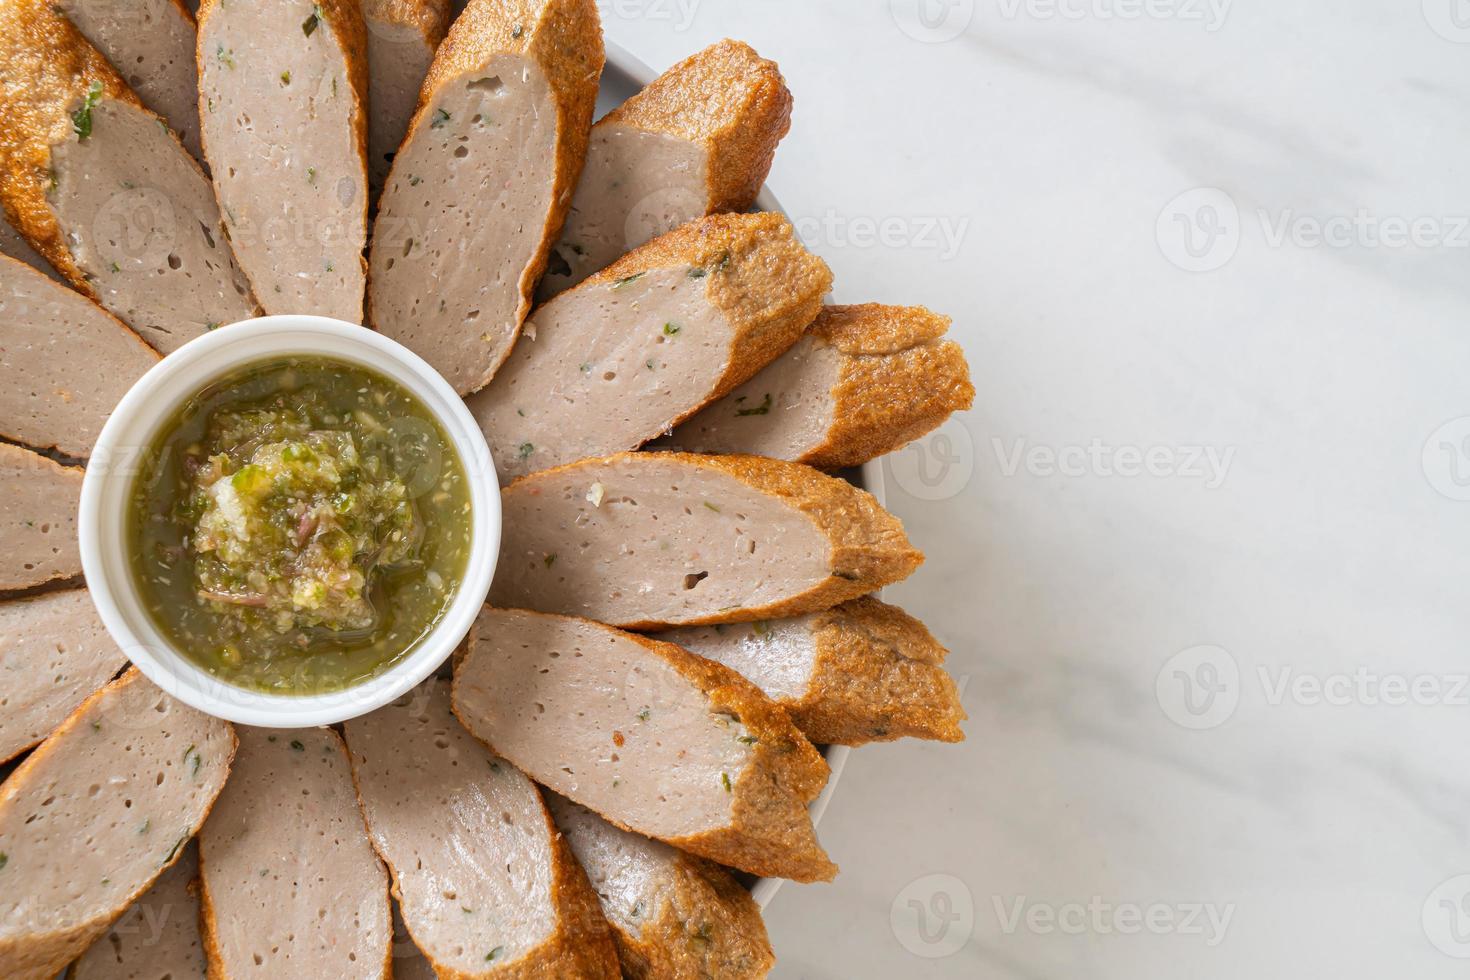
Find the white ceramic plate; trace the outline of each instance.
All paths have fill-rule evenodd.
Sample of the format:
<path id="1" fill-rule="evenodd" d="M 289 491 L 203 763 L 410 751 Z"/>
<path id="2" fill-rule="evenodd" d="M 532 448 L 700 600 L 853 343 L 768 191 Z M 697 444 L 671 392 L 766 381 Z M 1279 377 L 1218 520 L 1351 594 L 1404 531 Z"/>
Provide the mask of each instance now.
<path id="1" fill-rule="evenodd" d="M 597 119 L 630 97 L 656 77 L 657 73 L 625 49 L 610 40 L 606 40 L 606 65 L 602 76 L 596 114 Z M 822 751 L 832 773 L 821 794 L 810 807 L 813 824 L 818 824 L 831 799 L 850 752 L 847 746 L 826 746 Z M 884 502 L 881 466 L 877 460 L 863 466 L 859 475 L 853 482 L 871 492 L 880 503 Z M 751 890 L 756 903 L 764 908 L 783 883 L 783 879 L 764 878 L 755 880 Z M 757 199 L 756 208 L 761 211 L 785 213 L 774 194 L 766 186 Z"/>

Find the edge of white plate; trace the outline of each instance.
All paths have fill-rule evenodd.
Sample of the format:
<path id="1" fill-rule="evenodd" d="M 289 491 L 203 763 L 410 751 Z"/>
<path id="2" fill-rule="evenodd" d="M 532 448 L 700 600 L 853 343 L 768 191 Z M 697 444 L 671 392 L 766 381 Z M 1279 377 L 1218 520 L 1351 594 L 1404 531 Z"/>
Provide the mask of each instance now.
<path id="1" fill-rule="evenodd" d="M 605 39 L 606 63 L 602 80 L 604 88 L 599 97 L 598 116 L 623 99 L 615 97 L 609 98 L 605 87 L 611 82 L 615 87 L 626 80 L 635 91 L 652 82 L 658 73 L 624 47 L 609 39 Z M 825 746 L 823 753 L 830 770 L 830 776 L 822 791 L 809 808 L 813 826 L 819 824 L 830 803 L 851 751 L 849 746 Z M 873 459 L 862 467 L 860 485 L 884 505 L 885 501 L 881 462 Z M 757 905 L 764 909 L 784 883 L 782 878 L 759 878 L 751 886 L 751 894 Z M 756 210 L 786 213 L 769 187 L 763 187 L 756 201 Z M 620 73 L 625 79 L 609 78 L 609 72 Z"/>

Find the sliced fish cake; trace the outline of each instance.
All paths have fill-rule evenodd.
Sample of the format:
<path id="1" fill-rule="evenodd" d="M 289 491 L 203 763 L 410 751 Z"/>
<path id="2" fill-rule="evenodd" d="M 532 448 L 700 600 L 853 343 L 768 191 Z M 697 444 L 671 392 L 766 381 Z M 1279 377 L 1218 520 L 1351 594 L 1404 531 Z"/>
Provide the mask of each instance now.
<path id="1" fill-rule="evenodd" d="M 305 313 L 329 316 L 352 323 L 363 323 L 367 205 L 367 43 L 360 5 L 349 0 L 256 0 L 245 4 L 208 0 L 201 5 L 198 45 L 201 115 L 204 149 L 238 260 L 266 314 Z"/>
<path id="2" fill-rule="evenodd" d="M 77 535 L 77 514 L 84 471 L 77 467 L 61 465 L 48 458 L 16 446 L 0 442 L 0 550 L 0 589 L 22 589 L 82 574 Z"/>
<path id="3" fill-rule="evenodd" d="M 547 802 L 555 820 L 591 880 L 616 939 L 624 976 L 633 980 L 731 980 L 766 977 L 775 961 L 759 910 L 748 891 L 729 872 L 715 864 L 646 837 L 616 828 L 591 810 L 551 792 Z"/>
<path id="4" fill-rule="evenodd" d="M 826 307 L 803 336 L 791 349 L 734 391 L 686 421 L 656 446 L 698 452 L 747 453 L 800 462 L 824 469 L 853 467 L 898 449 L 939 427 L 952 413 L 969 409 L 975 395 L 963 350 L 956 343 L 942 339 L 951 321 L 924 308 L 866 304 Z"/>
<path id="5" fill-rule="evenodd" d="M 678 63 L 593 126 L 585 166 L 563 231 L 538 292 L 542 301 L 578 283 L 649 240 L 706 214 L 749 210 L 770 170 L 776 147 L 789 130 L 792 98 L 776 64 L 760 58 L 748 45 L 727 38 Z"/>
<path id="6" fill-rule="evenodd" d="M 232 253 L 208 179 L 161 117 L 146 109 L 102 55 L 46 0 L 13 0 L 0 6 L 0 93 L 0 116 L 8 120 L 6 138 L 0 141 L 0 197 L 10 222 L 75 288 L 102 305 L 165 354 L 212 327 L 252 317 L 257 308 Z"/>
<path id="7" fill-rule="evenodd" d="M 81 588 L 0 603 L 0 761 L 7 760 L 44 740 L 80 703 L 119 673 L 128 660 L 104 627 L 87 592 Z"/>
<path id="8" fill-rule="evenodd" d="M 518 480 L 504 490 L 502 546 L 490 597 L 492 604 L 579 616 L 631 629 L 767 619 L 823 610 L 907 577 L 923 560 L 909 543 L 900 522 L 881 508 L 869 493 L 802 465 L 750 456 L 706 456 L 670 453 L 623 453 L 540 472 Z"/>
<path id="9" fill-rule="evenodd" d="M 532 781 L 476 741 L 451 714 L 448 685 L 432 679 L 401 700 L 345 725 L 359 797 L 375 846 L 389 866 L 405 923 L 418 947 L 439 975 L 459 978 L 540 977 L 618 978 L 617 958 L 607 926 L 585 876 L 556 830 Z"/>
<path id="10" fill-rule="evenodd" d="M 740 384 L 796 342 L 817 313 L 833 279 L 827 265 L 800 245 L 788 220 L 776 214 L 714 215 L 664 235 L 539 308 L 528 323 L 517 346 L 490 386 L 467 400 L 494 452 L 498 473 L 505 479 L 594 456 L 637 448 Z"/>
<path id="11" fill-rule="evenodd" d="M 372 849 L 356 801 L 346 750 L 341 738 L 331 729 L 264 729 L 239 726 L 240 747 L 232 778 L 200 836 L 202 924 L 212 976 L 379 978 L 390 976 L 392 929 L 387 876 Z"/>
<path id="12" fill-rule="evenodd" d="M 87 457 L 110 412 L 132 384 L 160 359 L 135 333 L 91 301 L 14 259 L 0 256 L 0 435 L 42 449 L 54 448 L 72 457 Z"/>
<path id="13" fill-rule="evenodd" d="M 463 395 L 485 386 L 507 356 L 530 309 L 530 299 L 564 219 L 583 161 L 604 55 L 596 3 L 591 0 L 472 0 L 439 48 L 423 87 L 417 111 L 395 159 L 376 216 L 370 257 L 369 310 L 373 327 L 419 353 Z"/>
<path id="14" fill-rule="evenodd" d="M 228 777 L 236 743 L 231 725 L 176 702 L 134 669 L 91 696 L 0 785 L 0 841 L 5 887 L 0 893 L 0 975 L 10 980 L 50 980 L 105 932 L 174 863 L 203 822 Z"/>
<path id="15" fill-rule="evenodd" d="M 145 104 L 163 117 L 195 159 L 203 160 L 199 141 L 198 82 L 195 55 L 196 33 L 193 13 L 178 0 L 55 0 L 59 10 L 106 57 Z"/>
<path id="16" fill-rule="evenodd" d="M 917 618 L 869 596 L 821 612 L 787 619 L 740 624 L 681 628 L 655 636 L 733 669 L 760 687 L 812 741 L 821 744 L 857 745 L 906 737 L 952 742 L 964 740 L 959 724 L 965 717 L 954 681 L 941 667 L 947 652 Z"/>
<path id="17" fill-rule="evenodd" d="M 443 39 L 449 24 L 449 6 L 446 0 L 363 0 L 362 11 L 366 27 L 369 77 L 368 167 L 372 201 L 376 202 L 417 105 L 419 94 L 438 45 Z"/>
<path id="18" fill-rule="evenodd" d="M 198 870 L 197 846 L 192 842 L 185 847 L 178 861 L 100 937 L 72 967 L 71 980 L 206 980 L 206 960 L 199 930 L 199 904 L 196 885 Z"/>
<path id="19" fill-rule="evenodd" d="M 827 765 L 781 710 L 735 672 L 676 647 L 583 619 L 485 607 L 472 628 L 465 657 L 455 666 L 454 712 L 468 730 L 539 783 L 595 811 L 618 826 L 751 873 L 806 881 L 831 880 L 837 869 L 818 845 L 807 809 L 828 779 Z"/>

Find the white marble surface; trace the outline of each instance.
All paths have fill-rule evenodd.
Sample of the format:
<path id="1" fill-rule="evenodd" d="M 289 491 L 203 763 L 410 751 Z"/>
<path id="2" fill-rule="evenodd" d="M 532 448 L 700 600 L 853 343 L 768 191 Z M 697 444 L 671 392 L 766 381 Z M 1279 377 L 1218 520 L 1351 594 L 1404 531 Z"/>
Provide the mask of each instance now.
<path id="1" fill-rule="evenodd" d="M 780 151 L 771 184 L 836 271 L 842 301 L 922 302 L 954 315 L 980 391 L 976 407 L 925 448 L 889 464 L 889 500 L 930 558 L 917 578 L 889 593 L 947 641 L 971 718 L 962 747 L 899 744 L 855 752 L 821 835 L 844 872 L 833 886 L 786 887 L 768 912 L 782 977 L 1223 978 L 1462 978 L 1469 969 L 1470 839 L 1470 696 L 1464 587 L 1469 561 L 1470 425 L 1470 391 L 1470 2 L 1417 0 L 921 0 L 969 23 L 953 40 L 893 18 L 920 0 L 606 0 L 609 34 L 659 69 L 720 36 L 741 37 L 780 62 L 797 97 L 794 130 Z"/>

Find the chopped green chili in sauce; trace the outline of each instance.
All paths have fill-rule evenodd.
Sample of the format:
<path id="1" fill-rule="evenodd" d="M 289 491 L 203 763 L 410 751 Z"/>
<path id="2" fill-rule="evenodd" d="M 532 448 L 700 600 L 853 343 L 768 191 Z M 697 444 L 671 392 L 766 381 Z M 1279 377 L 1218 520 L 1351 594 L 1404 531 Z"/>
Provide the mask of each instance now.
<path id="1" fill-rule="evenodd" d="M 167 424 L 147 455 L 133 486 L 129 530 L 133 569 L 150 615 L 179 650 L 208 672 L 241 687 L 302 695 L 338 690 L 372 677 L 403 658 L 442 618 L 466 569 L 472 523 L 468 486 L 461 462 L 436 420 L 409 392 L 373 371 L 322 358 L 303 357 L 260 362 L 221 379 L 195 397 Z"/>

